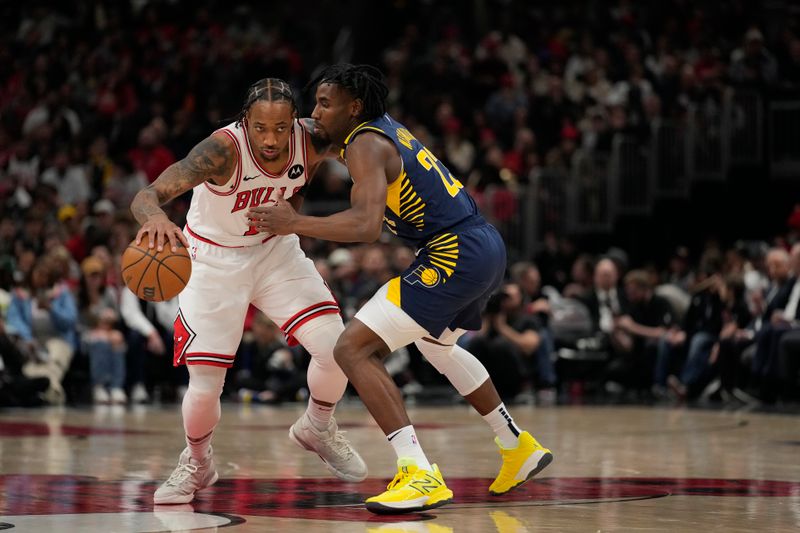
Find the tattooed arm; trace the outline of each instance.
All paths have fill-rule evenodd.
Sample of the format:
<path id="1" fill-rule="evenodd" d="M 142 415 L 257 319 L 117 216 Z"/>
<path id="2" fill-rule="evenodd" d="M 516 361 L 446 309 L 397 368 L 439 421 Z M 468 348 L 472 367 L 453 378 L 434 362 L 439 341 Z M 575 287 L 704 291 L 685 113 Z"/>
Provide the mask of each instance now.
<path id="1" fill-rule="evenodd" d="M 185 158 L 171 165 L 151 184 L 137 193 L 131 204 L 131 211 L 136 219 L 142 226 L 137 234 L 136 240 L 137 244 L 141 241 L 143 234 L 148 233 L 150 249 L 157 246 L 158 251 L 162 250 L 166 238 L 175 251 L 179 242 L 185 246 L 189 246 L 180 228 L 170 221 L 160 206 L 207 180 L 217 185 L 224 185 L 230 178 L 237 163 L 235 148 L 231 139 L 224 135 L 212 135 L 197 144 Z"/>

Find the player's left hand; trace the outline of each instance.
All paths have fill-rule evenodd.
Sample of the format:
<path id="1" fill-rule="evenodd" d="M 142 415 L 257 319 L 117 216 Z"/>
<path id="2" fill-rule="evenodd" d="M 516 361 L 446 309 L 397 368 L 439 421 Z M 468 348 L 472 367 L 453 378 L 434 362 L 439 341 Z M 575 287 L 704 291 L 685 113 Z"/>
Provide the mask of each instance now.
<path id="1" fill-rule="evenodd" d="M 297 214 L 291 204 L 281 196 L 279 195 L 271 205 L 249 208 L 247 215 L 250 225 L 259 231 L 281 235 L 293 233 L 292 227 Z"/>

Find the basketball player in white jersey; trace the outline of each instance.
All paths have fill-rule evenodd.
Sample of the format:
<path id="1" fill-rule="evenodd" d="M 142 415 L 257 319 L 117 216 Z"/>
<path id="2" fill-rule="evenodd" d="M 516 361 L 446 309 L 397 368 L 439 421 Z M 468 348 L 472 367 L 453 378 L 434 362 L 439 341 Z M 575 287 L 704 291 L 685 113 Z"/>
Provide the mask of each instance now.
<path id="1" fill-rule="evenodd" d="M 227 369 L 231 367 L 241 339 L 247 307 L 252 303 L 313 355 L 307 374 L 311 397 L 305 414 L 290 428 L 290 438 L 298 445 L 319 455 L 336 476 L 347 481 L 362 481 L 368 473 L 364 461 L 343 436 L 332 415 L 346 388 L 346 377 L 333 359 L 333 348 L 344 327 L 337 304 L 312 262 L 301 250 L 297 235 L 276 236 L 250 228 L 246 215 L 248 208 L 268 204 L 280 195 L 299 209 L 304 189 L 328 149 L 315 147 L 308 131 L 296 117 L 296 107 L 290 86 L 282 80 L 267 78 L 252 85 L 237 121 L 220 129 L 194 147 L 185 158 L 166 169 L 155 182 L 137 194 L 130 209 L 141 224 L 136 240 L 149 239 L 150 248 L 186 246 L 192 258 L 193 273 L 185 289 L 179 294 L 179 311 L 175 322 L 174 365 L 187 364 L 191 379 L 181 407 L 187 444 L 171 477 L 155 491 L 154 502 L 160 504 L 191 502 L 196 491 L 213 484 L 218 479 L 211 448 L 212 434 L 220 419 L 220 398 Z M 171 222 L 159 206 L 193 188 L 193 195 L 184 231 Z"/>

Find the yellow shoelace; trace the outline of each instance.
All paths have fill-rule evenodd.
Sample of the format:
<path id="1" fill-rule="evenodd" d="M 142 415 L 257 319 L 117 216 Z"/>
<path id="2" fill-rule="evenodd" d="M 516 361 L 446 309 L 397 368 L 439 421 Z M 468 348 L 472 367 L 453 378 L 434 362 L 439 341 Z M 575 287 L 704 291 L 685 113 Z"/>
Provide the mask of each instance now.
<path id="1" fill-rule="evenodd" d="M 402 469 L 400 469 L 391 482 L 387 486 L 387 490 L 391 490 L 396 487 L 399 487 L 405 481 L 411 478 L 413 474 L 408 473 Z"/>

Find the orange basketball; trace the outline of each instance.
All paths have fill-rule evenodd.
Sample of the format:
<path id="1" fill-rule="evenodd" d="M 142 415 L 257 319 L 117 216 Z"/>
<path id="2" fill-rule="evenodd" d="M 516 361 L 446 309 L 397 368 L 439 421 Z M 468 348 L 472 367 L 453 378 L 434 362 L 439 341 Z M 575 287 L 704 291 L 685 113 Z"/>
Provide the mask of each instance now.
<path id="1" fill-rule="evenodd" d="M 136 244 L 135 240 L 130 243 L 122 256 L 121 263 L 121 269 L 122 277 L 127 287 L 141 299 L 155 302 L 169 300 L 181 292 L 188 282 L 192 269 L 191 260 L 186 249 L 181 244 L 174 253 L 166 241 L 162 251 L 158 253 L 157 248 L 148 248 L 149 241 L 145 233 L 140 244 Z"/>

